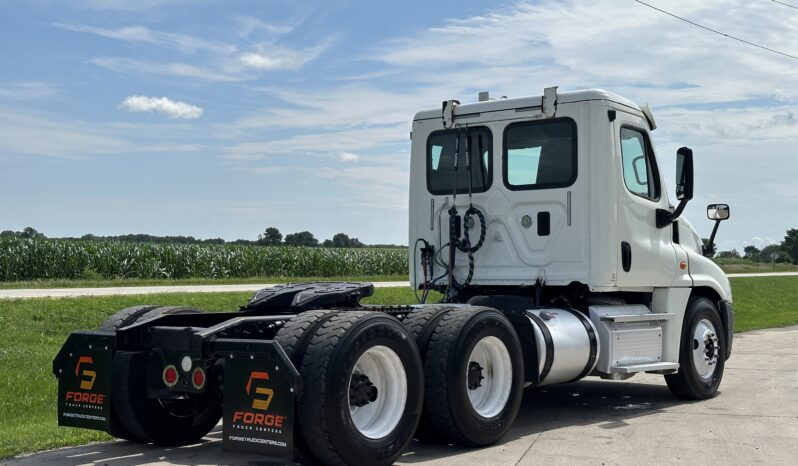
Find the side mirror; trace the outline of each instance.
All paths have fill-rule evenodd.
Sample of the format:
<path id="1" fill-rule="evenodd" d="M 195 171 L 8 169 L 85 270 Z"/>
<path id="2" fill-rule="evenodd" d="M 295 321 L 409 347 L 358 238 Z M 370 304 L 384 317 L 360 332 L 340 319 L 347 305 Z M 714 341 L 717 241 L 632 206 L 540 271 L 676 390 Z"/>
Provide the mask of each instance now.
<path id="1" fill-rule="evenodd" d="M 657 228 L 663 228 L 669 225 L 681 215 L 688 201 L 693 198 L 694 175 L 693 166 L 693 151 L 685 146 L 677 150 L 676 185 L 676 196 L 679 203 L 673 213 L 663 209 L 657 209 L 656 214 L 656 224 Z"/>
<path id="2" fill-rule="evenodd" d="M 704 255 L 709 257 L 714 247 L 714 242 L 718 227 L 721 221 L 728 219 L 730 216 L 729 204 L 711 204 L 707 206 L 707 217 L 711 220 L 715 221 L 711 234 L 704 248 L 703 253 Z"/>
<path id="3" fill-rule="evenodd" d="M 676 194 L 677 200 L 689 200 L 693 198 L 694 175 L 693 166 L 693 154 L 692 150 L 686 147 L 681 147 L 677 152 L 676 183 Z"/>
<path id="4" fill-rule="evenodd" d="M 712 220 L 721 221 L 728 219 L 730 215 L 730 210 L 728 204 L 711 204 L 707 206 L 707 215 L 708 219 Z"/>

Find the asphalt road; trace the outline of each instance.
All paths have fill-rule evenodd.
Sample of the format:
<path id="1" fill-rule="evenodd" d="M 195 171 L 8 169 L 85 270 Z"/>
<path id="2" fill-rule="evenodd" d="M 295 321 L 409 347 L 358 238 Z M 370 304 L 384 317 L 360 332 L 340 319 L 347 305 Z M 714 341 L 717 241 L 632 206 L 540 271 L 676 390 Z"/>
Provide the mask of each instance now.
<path id="1" fill-rule="evenodd" d="M 0 298 L 28 298 L 93 296 L 132 295 L 165 293 L 202 293 L 225 292 L 253 292 L 276 284 L 265 284 L 215 285 L 152 286 L 132 287 L 71 288 L 33 289 L 0 289 Z M 782 276 L 798 276 L 798 272 L 770 272 L 766 273 L 750 273 L 728 274 L 728 277 L 759 277 Z M 409 286 L 409 282 L 403 281 L 394 281 L 392 282 L 374 282 L 374 287 L 404 287 Z"/>
<path id="2" fill-rule="evenodd" d="M 527 391 L 519 417 L 502 443 L 482 450 L 414 442 L 400 460 L 401 464 L 447 465 L 624 464 L 634 465 L 669 464 L 795 464 L 798 457 L 798 327 L 737 334 L 733 354 L 727 365 L 719 396 L 700 402 L 681 402 L 671 396 L 661 376 L 642 374 L 620 383 L 590 379 L 572 384 Z M 105 465 L 110 466 L 224 464 L 248 465 L 269 464 L 258 456 L 222 452 L 218 427 L 202 444 L 179 448 L 160 448 L 121 441 L 53 451 L 12 459 L 6 463 L 16 466 L 42 465 L 50 466 Z"/>

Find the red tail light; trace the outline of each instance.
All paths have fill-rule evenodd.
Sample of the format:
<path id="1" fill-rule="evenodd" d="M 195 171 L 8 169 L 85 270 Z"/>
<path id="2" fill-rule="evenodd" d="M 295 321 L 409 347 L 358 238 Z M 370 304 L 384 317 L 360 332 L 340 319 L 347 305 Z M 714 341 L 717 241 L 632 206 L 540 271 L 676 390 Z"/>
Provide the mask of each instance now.
<path id="1" fill-rule="evenodd" d="M 168 387 L 172 387 L 176 385 L 179 377 L 177 369 L 174 365 L 169 365 L 165 367 L 162 375 L 164 384 Z"/>
<path id="2" fill-rule="evenodd" d="M 206 376 L 205 372 L 202 368 L 198 367 L 193 370 L 192 376 L 192 384 L 196 389 L 200 389 L 204 387 L 206 380 Z"/>

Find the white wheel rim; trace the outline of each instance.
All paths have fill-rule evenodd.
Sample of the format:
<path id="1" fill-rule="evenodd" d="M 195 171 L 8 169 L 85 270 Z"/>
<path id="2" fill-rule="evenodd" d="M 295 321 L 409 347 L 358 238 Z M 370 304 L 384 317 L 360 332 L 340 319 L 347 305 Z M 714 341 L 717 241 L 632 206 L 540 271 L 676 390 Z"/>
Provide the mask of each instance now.
<path id="1" fill-rule="evenodd" d="M 507 348 L 501 340 L 493 336 L 487 336 L 477 342 L 468 359 L 465 376 L 469 400 L 474 410 L 482 417 L 489 418 L 496 416 L 503 410 L 509 398 L 512 386 L 512 362 Z M 478 382 L 478 386 L 472 388 L 474 384 L 473 376 L 469 387 L 469 372 L 475 369 L 474 363 L 478 364 L 481 369 L 478 370 L 483 378 Z"/>
<path id="2" fill-rule="evenodd" d="M 349 378 L 349 387 L 351 387 L 353 375 L 360 374 L 366 375 L 378 392 L 375 400 L 363 406 L 354 406 L 347 391 L 348 406 L 351 418 L 357 430 L 364 436 L 370 439 L 382 439 L 392 432 L 399 423 L 404 412 L 407 398 L 407 377 L 401 359 L 392 349 L 381 345 L 370 348 L 363 353 L 356 363 Z"/>
<path id="3" fill-rule="evenodd" d="M 697 323 L 694 332 L 692 346 L 693 361 L 698 375 L 702 380 L 707 381 L 711 380 L 716 370 L 720 348 L 718 342 L 718 338 L 713 324 L 708 319 L 703 319 Z"/>

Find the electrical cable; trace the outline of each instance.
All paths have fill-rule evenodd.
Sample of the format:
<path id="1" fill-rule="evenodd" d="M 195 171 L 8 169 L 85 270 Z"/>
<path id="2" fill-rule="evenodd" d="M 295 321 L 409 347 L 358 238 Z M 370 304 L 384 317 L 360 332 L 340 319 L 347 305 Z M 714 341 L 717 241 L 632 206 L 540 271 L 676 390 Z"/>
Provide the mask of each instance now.
<path id="1" fill-rule="evenodd" d="M 745 44 L 771 52 L 789 58 L 798 60 L 798 56 L 793 55 L 751 42 L 729 34 L 727 34 L 700 24 L 679 16 L 657 7 L 639 0 L 633 0 L 636 2 L 647 7 L 692 25 L 711 32 L 737 41 Z"/>
<path id="2" fill-rule="evenodd" d="M 776 0 L 770 0 L 774 3 L 775 3 L 791 8 L 798 10 L 798 6 L 797 6 L 780 1 Z"/>

